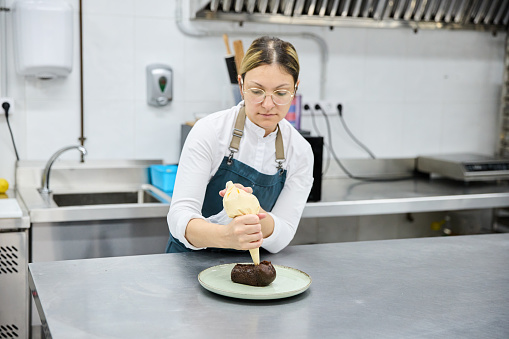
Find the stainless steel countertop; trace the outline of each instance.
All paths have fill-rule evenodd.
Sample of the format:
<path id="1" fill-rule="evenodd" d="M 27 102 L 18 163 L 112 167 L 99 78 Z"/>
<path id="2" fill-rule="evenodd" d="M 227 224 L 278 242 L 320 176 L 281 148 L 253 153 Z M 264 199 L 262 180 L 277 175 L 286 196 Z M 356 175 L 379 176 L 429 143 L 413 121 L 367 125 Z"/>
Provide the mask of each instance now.
<path id="1" fill-rule="evenodd" d="M 322 217 L 353 216 L 427 212 L 509 207 L 509 185 L 507 181 L 498 183 L 492 182 L 479 182 L 463 183 L 445 179 L 426 179 L 420 178 L 390 182 L 367 182 L 342 178 L 340 179 L 324 179 L 322 189 L 322 200 L 318 202 L 308 202 L 303 212 L 302 218 Z M 133 219 L 138 218 L 165 217 L 169 209 L 169 204 L 161 203 L 154 203 L 138 205 L 127 204 L 62 207 L 57 207 L 53 201 L 45 201 L 37 191 L 35 187 L 21 187 L 18 191 L 29 211 L 32 223 L 83 220 Z M 122 190 L 126 191 L 139 189 L 139 186 L 129 186 L 124 184 Z"/>
<path id="2" fill-rule="evenodd" d="M 324 179 L 322 186 L 322 200 L 318 202 L 311 202 L 307 203 L 303 213 L 303 217 L 318 217 L 351 216 L 409 213 L 458 210 L 509 207 L 509 181 L 495 182 L 474 182 L 466 183 L 445 179 L 416 178 L 407 180 L 379 182 L 362 181 L 343 178 L 336 179 Z"/>
<path id="3" fill-rule="evenodd" d="M 171 336 L 181 338 L 255 338 L 262 337 L 333 338 L 509 338 L 509 234 L 482 235 L 292 246 L 277 254 L 261 253 L 262 258 L 277 264 L 297 268 L 309 274 L 314 281 L 306 292 L 294 297 L 270 301 L 250 301 L 219 296 L 200 287 L 197 277 L 202 270 L 218 264 L 249 261 L 249 253 L 220 253 L 198 252 L 36 263 L 29 264 L 31 290 L 38 297 L 37 306 L 53 338 L 166 338 Z"/>
<path id="4" fill-rule="evenodd" d="M 22 212 L 21 217 L 11 218 L 0 218 L 0 232 L 8 232 L 24 230 L 28 230 L 30 227 L 30 220 L 28 212 L 19 196 L 19 193 L 13 189 L 9 189 L 5 194 L 6 198 L 16 199 L 19 205 Z"/>

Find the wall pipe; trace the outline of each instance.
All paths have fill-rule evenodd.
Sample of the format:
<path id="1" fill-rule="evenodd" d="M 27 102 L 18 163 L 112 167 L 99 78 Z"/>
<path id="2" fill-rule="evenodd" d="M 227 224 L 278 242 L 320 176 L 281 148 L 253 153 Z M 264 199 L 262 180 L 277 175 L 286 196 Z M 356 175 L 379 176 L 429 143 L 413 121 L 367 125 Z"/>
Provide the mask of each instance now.
<path id="1" fill-rule="evenodd" d="M 7 85 L 8 81 L 7 69 L 7 37 L 6 33 L 7 29 L 6 14 L 9 10 L 5 5 L 5 0 L 0 0 L 0 77 L 1 81 L 0 86 L 0 97 L 7 97 L 8 95 Z"/>
<path id="2" fill-rule="evenodd" d="M 80 135 L 79 139 L 81 146 L 85 146 L 84 145 L 86 138 L 84 135 L 84 84 L 83 77 L 84 73 L 83 70 L 83 37 L 82 33 L 83 29 L 82 10 L 82 0 L 79 0 L 79 40 L 80 50 L 79 54 L 80 58 Z M 85 154 L 81 153 L 81 161 L 83 164 L 84 160 Z"/>
<path id="3" fill-rule="evenodd" d="M 324 39 L 317 35 L 312 33 L 301 32 L 297 33 L 293 32 L 282 32 L 277 35 L 288 36 L 294 36 L 312 40 L 318 44 L 321 54 L 320 77 L 319 96 L 322 101 L 324 99 L 324 95 L 326 79 L 326 67 L 328 60 L 328 46 Z M 198 38 L 207 37 L 222 37 L 225 32 L 223 31 L 214 31 L 210 30 L 206 31 L 193 31 L 188 29 L 183 23 L 183 15 L 182 0 L 178 0 L 176 10 L 176 22 L 180 31 L 187 36 Z M 232 31 L 227 34 L 233 36 L 250 36 L 271 35 L 275 34 L 272 32 L 266 32 L 258 31 L 260 32 L 242 31 Z"/>

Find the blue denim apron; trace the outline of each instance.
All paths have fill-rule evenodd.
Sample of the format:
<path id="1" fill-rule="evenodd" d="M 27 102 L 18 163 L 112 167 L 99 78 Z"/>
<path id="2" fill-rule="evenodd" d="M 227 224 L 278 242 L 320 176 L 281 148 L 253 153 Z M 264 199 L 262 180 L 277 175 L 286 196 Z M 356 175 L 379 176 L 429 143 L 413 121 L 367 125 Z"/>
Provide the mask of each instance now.
<path id="1" fill-rule="evenodd" d="M 227 181 L 231 181 L 235 183 L 239 183 L 246 187 L 252 187 L 253 193 L 259 201 L 261 206 L 265 211 L 270 212 L 274 206 L 284 186 L 287 172 L 282 166 L 284 159 L 284 153 L 281 133 L 279 127 L 276 139 L 276 161 L 278 170 L 276 174 L 272 175 L 263 174 L 248 165 L 233 158 L 238 149 L 239 143 L 242 136 L 246 117 L 244 107 L 242 107 L 237 118 L 230 147 L 230 155 L 224 158 L 217 171 L 208 183 L 202 208 L 202 215 L 206 218 L 221 212 L 223 208 L 222 197 L 217 193 L 224 189 Z M 173 253 L 188 252 L 192 251 L 170 234 L 170 237 L 166 249 L 166 253 Z M 218 249 L 211 249 L 217 251 Z"/>

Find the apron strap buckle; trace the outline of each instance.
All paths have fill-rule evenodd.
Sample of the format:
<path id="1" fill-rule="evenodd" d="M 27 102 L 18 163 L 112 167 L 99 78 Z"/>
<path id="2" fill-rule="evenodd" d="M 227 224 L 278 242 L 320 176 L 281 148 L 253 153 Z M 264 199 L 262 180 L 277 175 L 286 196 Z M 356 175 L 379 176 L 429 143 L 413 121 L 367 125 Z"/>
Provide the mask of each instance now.
<path id="1" fill-rule="evenodd" d="M 233 161 L 234 153 L 238 151 L 239 150 L 234 149 L 230 147 L 230 149 L 229 147 L 230 153 L 227 160 L 227 165 L 231 165 Z"/>
<path id="2" fill-rule="evenodd" d="M 279 175 L 282 175 L 284 171 L 283 166 L 283 161 L 286 159 L 276 159 L 277 164 L 278 163 L 277 167 Z"/>
<path id="3" fill-rule="evenodd" d="M 233 135 L 240 138 L 243 136 L 243 130 L 235 128 L 233 130 Z"/>

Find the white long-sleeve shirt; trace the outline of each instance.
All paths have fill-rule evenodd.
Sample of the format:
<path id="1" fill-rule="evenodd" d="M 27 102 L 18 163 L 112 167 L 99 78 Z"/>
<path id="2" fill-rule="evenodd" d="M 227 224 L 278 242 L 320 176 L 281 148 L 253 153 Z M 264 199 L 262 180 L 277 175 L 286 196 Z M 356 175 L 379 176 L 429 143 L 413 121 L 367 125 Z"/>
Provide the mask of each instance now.
<path id="1" fill-rule="evenodd" d="M 237 114 L 244 103 L 228 109 L 211 114 L 197 121 L 188 135 L 181 154 L 170 209 L 167 217 L 170 233 L 188 248 L 196 250 L 201 249 L 190 244 L 185 237 L 186 226 L 191 219 L 198 218 L 225 225 L 232 220 L 226 216 L 224 209 L 218 214 L 204 219 L 201 212 L 207 185 L 218 169 L 224 157 L 230 155 L 229 146 Z M 313 183 L 313 153 L 310 145 L 288 121 L 284 119 L 279 124 L 283 139 L 285 159 L 283 166 L 288 172 L 283 189 L 270 213 L 274 220 L 274 231 L 270 236 L 264 239 L 262 247 L 275 254 L 287 246 L 294 236 Z M 277 172 L 277 164 L 275 160 L 275 147 L 276 131 L 264 137 L 265 130 L 246 118 L 243 136 L 240 142 L 239 149 L 234 158 L 265 174 L 272 175 Z"/>

